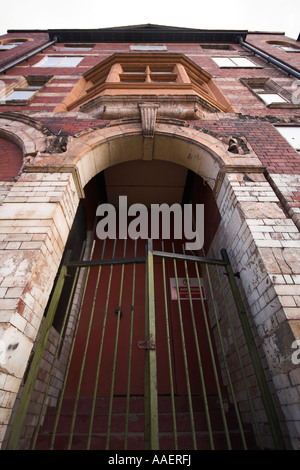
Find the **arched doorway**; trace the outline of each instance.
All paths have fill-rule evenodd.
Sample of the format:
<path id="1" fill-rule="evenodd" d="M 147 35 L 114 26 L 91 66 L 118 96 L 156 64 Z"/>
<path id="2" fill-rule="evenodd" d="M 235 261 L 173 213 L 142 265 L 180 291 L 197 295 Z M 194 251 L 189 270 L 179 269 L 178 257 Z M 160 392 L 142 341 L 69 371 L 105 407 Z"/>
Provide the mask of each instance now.
<path id="1" fill-rule="evenodd" d="M 143 261 L 148 243 L 144 240 L 135 241 L 129 238 L 122 240 L 108 239 L 103 242 L 95 237 L 92 260 L 84 290 L 84 295 L 77 332 L 60 409 L 55 438 L 50 445 L 54 448 L 130 449 L 159 448 L 166 449 L 243 447 L 243 440 L 249 446 L 248 428 L 243 432 L 243 438 L 236 432 L 237 418 L 234 411 L 229 409 L 228 393 L 224 384 L 208 316 L 208 284 L 204 289 L 201 266 L 191 262 L 188 267 L 182 258 L 154 257 L 152 261 L 153 293 L 149 293 L 149 259 Z M 154 202 L 182 205 L 186 202 L 205 204 L 214 222 L 207 225 L 206 247 L 209 248 L 221 220 L 210 188 L 202 179 L 176 164 L 157 160 L 153 162 L 132 162 L 116 165 L 105 171 L 100 181 L 105 186 L 106 202 L 117 206 L 118 196 L 129 196 L 128 205 L 139 202 L 149 207 Z M 171 226 L 171 239 L 154 239 L 152 256 L 158 251 L 185 257 L 184 239 L 174 240 Z M 154 302 L 152 333 L 147 332 L 149 318 L 148 303 Z M 158 428 L 156 436 L 147 435 L 147 428 L 155 416 Z M 46 423 L 37 442 L 37 447 L 45 445 L 45 430 L 51 418 L 46 416 Z M 154 353 L 154 376 L 149 371 L 148 353 Z M 147 395 L 153 387 L 156 391 L 156 404 Z M 92 197 L 93 193 L 86 186 L 85 191 Z M 207 428 L 207 419 L 214 430 Z M 220 429 L 225 424 L 226 432 Z"/>
<path id="2" fill-rule="evenodd" d="M 94 141 L 90 137 L 85 137 L 79 142 L 74 142 L 74 147 L 69 150 L 69 154 L 65 155 L 65 168 L 68 169 L 68 164 L 75 165 L 79 175 L 77 179 L 77 185 L 81 184 L 87 189 L 88 182 L 97 174 L 122 162 L 141 161 L 142 164 L 146 164 L 152 161 L 156 162 L 161 160 L 168 161 L 179 164 L 183 167 L 192 170 L 198 176 L 203 176 L 203 182 L 201 179 L 201 185 L 205 181 L 210 191 L 210 201 L 215 200 L 211 193 L 213 191 L 215 197 L 218 194 L 224 175 L 222 166 L 231 163 L 223 143 L 207 135 L 204 136 L 196 130 L 191 129 L 179 128 L 175 126 L 170 130 L 170 126 L 165 126 L 162 124 L 157 126 L 159 130 L 152 143 L 152 159 L 143 158 L 144 154 L 143 151 L 145 143 L 140 133 L 139 126 L 132 125 L 122 126 L 122 130 L 109 128 L 102 131 L 96 131 L 96 135 L 94 135 Z M 151 343 L 151 335 L 147 334 L 147 330 L 145 327 L 145 334 L 138 341 L 140 344 L 142 352 L 147 356 L 151 355 L 151 351 L 156 351 L 156 342 L 154 349 Z M 114 314 L 114 318 L 117 318 L 118 329 L 114 338 L 119 337 L 119 330 L 122 320 L 122 310 L 119 301 L 112 310 Z M 75 442 L 75 446 L 85 446 L 86 442 L 80 437 L 76 445 L 76 439 L 70 438 L 70 434 L 64 437 L 63 446 L 68 445 Z M 181 373 L 176 372 L 177 376 L 179 373 L 179 379 L 176 385 L 178 387 L 175 391 L 179 390 L 183 383 L 180 378 L 181 376 L 186 375 L 187 363 L 184 361 Z M 225 409 L 221 395 L 218 395 L 218 401 L 217 405 L 221 413 L 224 417 Z M 188 397 L 190 411 L 191 410 L 192 398 L 194 392 L 189 394 L 187 390 L 181 390 L 180 393 Z M 173 344 L 178 336 L 175 332 L 170 342 L 174 353 L 172 357 L 176 356 L 177 349 Z M 112 399 L 105 406 L 111 409 L 116 397 L 107 391 L 105 395 L 109 394 Z M 170 400 L 170 389 L 163 386 L 162 390 L 162 395 L 167 395 Z M 162 362 L 163 366 L 159 367 L 159 358 L 157 361 L 157 369 L 162 371 L 161 375 L 164 376 L 164 369 L 165 371 L 164 361 Z M 196 375 L 194 372 L 194 367 L 191 362 L 189 368 L 191 375 L 192 381 Z M 193 442 L 190 446 L 197 447 L 196 433 L 192 433 Z M 124 394 L 124 384 L 121 378 L 119 383 L 121 387 L 119 393 Z M 77 417 L 76 413 L 71 418 L 73 431 Z M 95 290 L 92 289 L 92 296 L 88 297 L 88 301 L 93 303 Z M 160 288 L 164 279 L 156 276 Z M 217 320 L 220 315 L 217 308 L 213 308 Z M 146 423 L 154 417 L 150 410 Z M 257 160 L 253 157 L 252 166 L 258 165 Z M 120 285 L 115 288 L 115 293 L 120 292 Z M 43 158 L 43 164 L 47 166 L 47 158 Z M 146 301 L 148 298 L 149 290 L 145 289 L 146 297 Z M 173 322 L 172 327 L 175 331 L 178 326 Z M 95 333 L 92 327 L 88 327 L 90 332 L 91 334 Z M 189 418 L 192 423 L 194 415 L 190 413 Z M 113 366 L 116 372 L 117 361 L 113 362 Z M 228 440 L 228 427 L 225 435 L 225 440 Z M 77 395 L 77 390 L 74 398 L 77 402 L 76 409 L 78 404 Z M 217 388 L 223 387 L 221 379 Z M 213 212 L 210 214 L 214 219 L 214 223 L 218 219 L 214 217 Z M 98 251 L 94 251 L 99 258 L 100 247 Z M 112 421 L 109 420 L 109 427 L 111 431 Z M 174 274 L 175 280 L 179 278 L 178 274 Z M 108 262 L 109 268 L 115 263 Z M 160 353 L 160 357 L 164 359 L 164 353 Z M 138 388 L 136 392 L 138 396 L 141 390 Z M 212 407 L 216 408 L 216 403 L 214 400 Z M 113 347 L 114 352 L 121 349 Z M 191 343 L 188 341 L 186 352 Z M 184 349 L 182 349 L 181 357 L 184 356 Z M 196 380 L 196 388 L 199 384 L 199 380 Z M 195 394 L 199 394 L 199 390 L 195 389 Z M 70 389 L 73 394 L 75 389 L 71 387 Z M 132 448 L 137 448 L 136 441 Z M 221 262 L 223 268 L 227 263 Z M 71 263 L 63 266 L 71 267 Z M 87 315 L 88 323 L 91 316 Z M 203 442 L 200 438 L 200 448 Z M 163 298 L 166 288 L 161 295 Z M 192 358 L 195 358 L 195 354 L 193 351 Z M 147 158 L 149 155 L 149 148 L 147 152 Z M 85 358 L 85 345 L 83 352 Z M 91 403 L 87 405 L 90 410 Z M 137 365 L 135 370 L 138 370 L 139 365 Z M 196 190 L 196 196 L 200 195 Z M 179 325 L 180 326 L 181 321 L 179 316 Z M 92 341 L 92 347 L 96 342 Z M 213 237 L 213 230 L 210 236 Z M 144 366 L 143 371 L 148 367 Z M 180 363 L 180 358 L 176 363 Z M 75 367 L 74 371 L 79 371 Z M 59 158 L 56 163 L 59 164 Z M 52 159 L 52 165 L 55 165 Z M 47 433 L 49 439 L 49 432 L 45 432 Z M 102 442 L 101 446 L 105 445 L 106 445 Z M 161 302 L 163 305 L 164 298 Z M 185 259 L 189 258 L 185 255 Z M 152 268 L 152 273 L 155 271 Z M 165 333 L 164 337 L 168 336 Z M 81 382 L 82 385 L 82 378 L 80 378 Z M 104 439 L 107 440 L 107 435 Z M 149 264 L 149 257 L 147 261 Z M 141 327 L 143 330 L 143 323 Z M 147 414 L 149 411 L 147 407 Z M 156 422 L 158 417 L 156 415 Z M 146 258 L 143 260 L 146 262 Z M 157 377 L 159 377 L 159 371 Z M 188 388 L 186 384 L 185 388 Z M 164 384 L 163 380 L 161 383 Z"/>
<path id="3" fill-rule="evenodd" d="M 135 308 L 135 335 L 133 342 L 136 346 L 145 339 L 146 281 L 145 265 L 136 264 L 133 280 L 133 268 L 128 263 L 122 273 L 122 266 L 114 266 L 112 276 L 110 265 L 101 267 L 101 274 L 96 270 L 90 270 L 86 294 L 87 299 L 82 312 L 82 324 L 78 334 L 78 339 L 66 392 L 71 398 L 76 395 L 80 373 L 78 365 L 84 354 L 87 335 L 91 335 L 85 366 L 84 376 L 81 380 L 80 389 L 84 396 L 92 396 L 94 389 L 94 381 L 87 378 L 95 376 L 99 334 L 90 323 L 90 312 L 99 317 L 93 320 L 93 324 L 103 325 L 104 315 L 110 312 L 105 328 L 114 331 L 118 310 L 122 311 L 120 324 L 119 353 L 115 371 L 114 392 L 118 395 L 126 395 L 131 312 Z M 179 165 L 157 160 L 149 162 L 137 161 L 119 164 L 104 170 L 100 185 L 105 184 L 105 203 L 112 204 L 117 210 L 120 196 L 127 198 L 128 209 L 132 204 L 143 204 L 149 211 L 149 235 L 151 231 L 150 211 L 153 204 L 166 204 L 170 207 L 174 204 L 183 208 L 188 203 L 194 205 L 201 202 L 207 206 L 206 248 L 209 248 L 220 220 L 220 216 L 209 187 L 204 184 L 203 180 Z M 170 383 L 168 373 L 166 334 L 170 335 L 170 347 L 172 355 L 175 394 L 187 395 L 184 358 L 185 351 L 180 344 L 180 320 L 176 292 L 175 277 L 181 283 L 186 281 L 185 265 L 178 260 L 174 266 L 173 260 L 164 260 L 164 268 L 160 258 L 154 259 L 155 303 L 156 316 L 158 379 L 158 394 L 170 394 Z M 122 258 L 133 259 L 145 256 L 147 245 L 147 239 L 133 240 L 128 234 L 126 240 L 120 239 L 117 233 L 117 238 L 101 240 L 95 236 L 92 260 Z M 153 242 L 153 249 L 185 254 L 184 233 L 181 239 L 175 239 L 173 231 L 174 216 L 170 213 L 170 233 L 165 236 L 161 233 Z M 189 370 L 197 370 L 197 352 L 192 345 L 193 327 L 189 314 L 190 306 L 186 295 L 185 300 L 180 306 L 186 338 L 185 348 L 192 347 L 189 356 Z M 202 336 L 199 340 L 203 366 L 209 378 L 206 385 L 207 394 L 218 395 L 209 356 L 209 346 L 204 332 L 205 324 L 196 326 Z M 134 395 L 144 395 L 144 357 L 141 347 L 134 347 L 132 359 L 135 372 L 130 385 Z M 101 351 L 103 364 L 101 370 L 106 370 L 109 378 L 111 372 L 115 335 L 113 334 L 106 340 L 108 349 Z M 194 395 L 201 395 L 201 380 L 195 372 L 189 379 L 189 386 Z M 99 393 L 103 396 L 109 396 L 112 387 L 108 377 L 99 387 Z M 201 321 L 201 300 L 198 294 L 192 297 L 193 306 L 197 311 L 197 323 Z M 166 304 L 169 311 L 170 321 L 167 332 L 164 316 Z M 195 284 L 197 275 L 195 267 L 190 266 L 189 275 Z M 93 193 L 86 187 L 88 195 L 93 198 Z M 92 201 L 87 200 L 85 205 L 92 206 Z M 213 223 L 209 221 L 208 215 L 213 217 Z M 132 219 L 128 217 L 128 227 Z M 93 180 L 89 185 L 96 185 Z M 101 275 L 101 282 L 96 278 Z M 107 365 L 104 358 L 109 358 Z M 163 290 L 164 280 L 166 284 Z"/>

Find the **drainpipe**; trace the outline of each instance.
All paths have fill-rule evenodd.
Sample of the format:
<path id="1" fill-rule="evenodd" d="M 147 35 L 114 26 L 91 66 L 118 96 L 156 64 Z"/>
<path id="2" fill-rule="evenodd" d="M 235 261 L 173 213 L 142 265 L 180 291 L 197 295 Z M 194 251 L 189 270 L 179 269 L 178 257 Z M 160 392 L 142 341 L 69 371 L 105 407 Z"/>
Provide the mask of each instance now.
<path id="1" fill-rule="evenodd" d="M 238 40 L 239 44 L 244 47 L 265 59 L 269 62 L 283 70 L 289 74 L 299 79 L 300 79 L 300 73 L 293 69 L 285 65 L 281 62 L 264 53 L 250 45 L 245 42 L 244 41 L 242 37 L 239 37 Z"/>
<path id="2" fill-rule="evenodd" d="M 6 71 L 17 65 L 22 62 L 29 59 L 30 58 L 40 52 L 41 52 L 48 47 L 56 43 L 57 41 L 57 37 L 55 37 L 53 41 L 49 42 L 46 44 L 23 56 L 8 64 L 0 68 L 0 74 L 2 73 L 6 73 Z"/>

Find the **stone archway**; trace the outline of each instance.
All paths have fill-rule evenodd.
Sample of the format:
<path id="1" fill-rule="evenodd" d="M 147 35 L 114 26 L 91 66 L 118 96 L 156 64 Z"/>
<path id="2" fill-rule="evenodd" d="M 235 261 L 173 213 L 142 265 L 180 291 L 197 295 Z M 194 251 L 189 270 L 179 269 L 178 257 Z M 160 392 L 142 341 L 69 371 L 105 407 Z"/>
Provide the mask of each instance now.
<path id="1" fill-rule="evenodd" d="M 47 154 L 47 151 L 37 155 L 27 166 L 27 171 L 38 171 L 39 167 L 46 168 L 50 171 L 55 171 L 59 166 L 61 171 L 68 171 L 72 165 L 76 167 L 76 171 L 80 174 L 81 187 L 85 186 L 91 178 L 109 166 L 128 161 L 141 159 L 143 160 L 160 159 L 173 162 L 188 168 L 198 174 L 216 191 L 222 174 L 228 171 L 255 172 L 263 172 L 263 166 L 249 145 L 246 154 L 231 154 L 228 142 L 216 138 L 209 134 L 195 128 L 182 125 L 180 121 L 173 123 L 158 121 L 156 125 L 154 134 L 149 137 L 143 135 L 140 122 L 122 123 L 96 130 L 88 131 L 70 139 L 67 150 L 63 155 Z"/>
<path id="2" fill-rule="evenodd" d="M 37 123 L 33 120 L 31 120 L 25 116 L 11 113 L 11 114 L 2 113 L 0 117 L 0 136 L 9 139 L 21 148 L 23 153 L 24 158 L 34 156 L 39 152 L 45 151 L 46 147 L 46 138 L 45 133 L 42 132 L 42 126 L 40 125 L 36 127 Z"/>
<path id="3" fill-rule="evenodd" d="M 13 188 L 21 190 L 30 184 L 34 196 L 24 201 L 5 199 L 0 212 L 2 226 L 7 227 L 7 237 L 9 237 L 11 224 L 23 228 L 19 232 L 19 249 L 4 252 L 1 276 L 6 279 L 7 289 L 13 289 L 13 278 L 19 278 L 19 297 L 5 297 L 6 313 L 2 322 L 4 347 L 18 343 L 18 347 L 5 357 L 5 373 L 14 379 L 10 391 L 12 404 L 17 394 L 59 264 L 76 211 L 79 199 L 84 197 L 84 187 L 92 177 L 108 167 L 121 162 L 146 158 L 161 159 L 182 165 L 199 175 L 211 186 L 222 218 L 220 229 L 216 235 L 215 246 L 225 247 L 228 251 L 235 269 L 240 273 L 241 283 L 260 337 L 259 342 L 263 344 L 270 374 L 279 392 L 289 394 L 291 390 L 283 386 L 279 379 L 283 370 L 290 368 L 292 351 L 287 348 L 299 330 L 297 313 L 285 308 L 278 297 L 284 290 L 286 285 L 276 270 L 275 262 L 271 264 L 267 250 L 273 249 L 273 256 L 276 261 L 275 248 L 280 247 L 257 235 L 267 232 L 275 225 L 288 232 L 293 224 L 278 206 L 278 200 L 263 175 L 263 167 L 251 148 L 247 155 L 232 155 L 225 143 L 196 129 L 175 124 L 157 122 L 153 139 L 142 135 L 140 123 L 125 123 L 88 132 L 71 139 L 66 152 L 58 154 L 35 153 Z M 48 188 L 44 197 L 38 194 L 41 187 Z M 8 423 L 10 413 L 8 409 L 4 423 Z M 278 339 L 281 334 L 286 340 L 279 344 Z M 271 306 L 270 299 L 276 300 Z"/>

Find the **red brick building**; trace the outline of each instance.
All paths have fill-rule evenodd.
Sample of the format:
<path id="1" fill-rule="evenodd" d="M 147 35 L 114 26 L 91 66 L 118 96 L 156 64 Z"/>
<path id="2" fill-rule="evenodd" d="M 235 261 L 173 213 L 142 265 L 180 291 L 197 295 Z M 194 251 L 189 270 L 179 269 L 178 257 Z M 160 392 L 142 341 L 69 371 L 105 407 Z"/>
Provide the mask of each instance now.
<path id="1" fill-rule="evenodd" d="M 300 295 L 300 43 L 280 33 L 200 30 L 147 25 L 90 30 L 10 31 L 0 38 L 0 253 L 1 439 L 3 448 L 112 449 L 300 448 L 299 384 Z M 122 236 L 102 241 L 96 234 L 98 204 L 108 203 L 118 209 L 119 197 L 126 195 L 129 205 L 176 204 L 204 204 L 204 251 L 188 253 L 176 239 L 173 246 L 161 235 L 151 243 L 141 237 L 136 243 L 128 236 L 126 248 Z"/>

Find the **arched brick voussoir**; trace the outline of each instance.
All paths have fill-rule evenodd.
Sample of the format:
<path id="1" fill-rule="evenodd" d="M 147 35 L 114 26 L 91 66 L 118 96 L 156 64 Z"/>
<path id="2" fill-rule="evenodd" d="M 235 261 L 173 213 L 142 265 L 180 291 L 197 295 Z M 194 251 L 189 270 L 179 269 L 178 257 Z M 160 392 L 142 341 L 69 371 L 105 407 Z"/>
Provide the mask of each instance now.
<path id="1" fill-rule="evenodd" d="M 246 155 L 234 155 L 228 151 L 228 145 L 220 139 L 193 127 L 157 122 L 152 140 L 153 144 L 153 159 L 165 160 L 182 165 L 190 169 L 204 178 L 212 188 L 215 186 L 219 173 L 226 171 L 226 168 L 234 168 L 244 171 L 246 167 L 256 167 L 262 169 L 262 164 L 252 150 Z M 66 163 L 76 165 L 80 175 L 83 188 L 93 176 L 110 166 L 130 160 L 143 159 L 143 148 L 145 140 L 142 134 L 141 125 L 138 121 L 134 123 L 127 123 L 110 126 L 83 134 L 74 138 L 69 142 L 67 151 L 59 157 Z M 51 163 L 44 153 L 43 164 Z M 55 156 L 51 155 L 53 164 Z M 36 164 L 41 163 L 37 157 Z"/>
<path id="2" fill-rule="evenodd" d="M 35 156 L 38 152 L 42 152 L 47 148 L 47 143 L 46 136 L 40 131 L 35 128 L 28 125 L 22 122 L 0 117 L 0 136 L 10 140 L 20 147 L 22 150 L 24 157 L 29 156 Z"/>
<path id="3" fill-rule="evenodd" d="M 224 174 L 228 171 L 242 172 L 256 169 L 263 172 L 263 166 L 252 150 L 246 155 L 233 154 L 228 151 L 228 143 L 218 138 L 191 126 L 187 126 L 170 123 L 156 122 L 154 135 L 150 139 L 143 136 L 141 122 L 130 122 L 108 126 L 98 130 L 92 130 L 70 138 L 65 152 L 48 154 L 47 151 L 37 154 L 35 158 L 31 159 L 31 172 L 34 166 L 50 171 L 57 167 L 61 170 L 70 171 L 70 167 L 76 167 L 82 189 L 97 174 L 111 166 L 128 161 L 144 159 L 145 146 L 152 145 L 151 158 L 155 160 L 164 160 L 184 166 L 199 175 L 209 184 L 212 189 L 217 191 Z"/>

